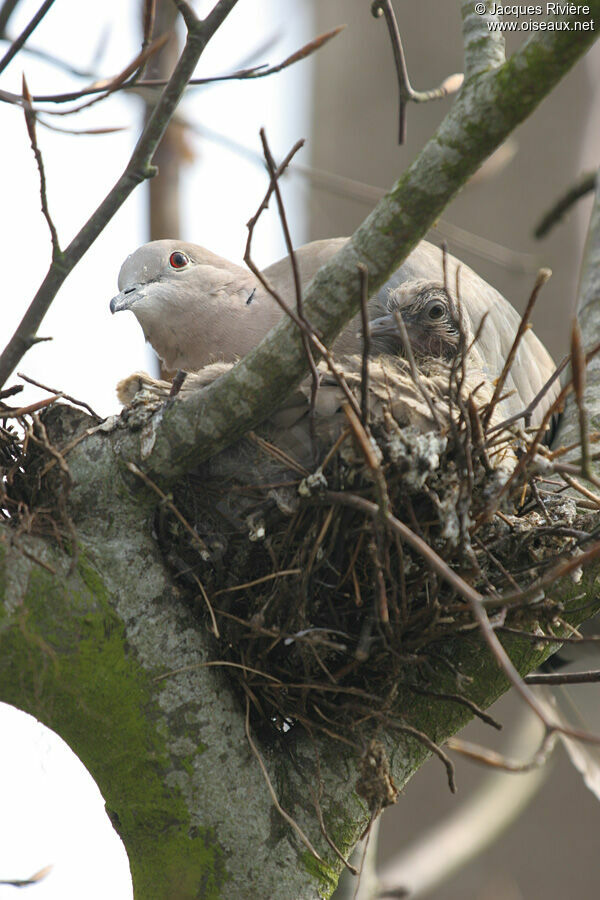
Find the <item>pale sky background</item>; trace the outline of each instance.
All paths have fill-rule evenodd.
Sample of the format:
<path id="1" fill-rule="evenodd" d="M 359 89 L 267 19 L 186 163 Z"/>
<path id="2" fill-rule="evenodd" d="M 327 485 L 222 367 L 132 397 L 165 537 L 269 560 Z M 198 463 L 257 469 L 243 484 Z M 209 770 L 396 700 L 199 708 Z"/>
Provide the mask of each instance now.
<path id="1" fill-rule="evenodd" d="M 88 773 L 62 740 L 31 717 L 0 703 L 0 879 L 26 878 L 49 863 L 54 869 L 42 883 L 23 890 L 34 900 L 128 900 L 132 895 L 127 855 L 104 812 L 102 797 Z M 19 372 L 90 403 L 102 416 L 118 411 L 114 387 L 120 378 L 152 363 L 134 315 L 110 316 L 109 301 L 117 291 L 117 275 L 124 258 L 146 240 L 145 221 L 146 202 L 144 186 L 137 189 L 63 285 L 39 332 L 54 339 L 37 346 L 21 361 Z M 122 172 L 139 132 L 141 105 L 135 98 L 117 96 L 74 117 L 49 119 L 63 127 L 126 126 L 126 131 L 101 137 L 60 135 L 38 126 L 38 140 L 45 161 L 50 208 L 63 246 L 75 235 Z M 0 233 L 3 273 L 1 345 L 12 335 L 46 272 L 52 254 L 48 231 L 40 209 L 38 176 L 21 110 L 1 103 L 2 171 Z M 191 91 L 181 110 L 188 119 L 225 134 L 259 152 L 259 128 L 265 125 L 273 153 L 280 159 L 299 137 L 308 137 L 308 103 L 311 63 L 306 61 L 278 75 L 252 82 L 222 84 Z M 184 181 L 183 236 L 241 263 L 246 237 L 246 223 L 259 204 L 268 182 L 260 167 L 223 148 L 188 135 L 197 155 Z M 83 68 L 89 67 L 103 34 L 108 33 L 108 44 L 97 75 L 114 76 L 139 51 L 139 0 L 105 0 L 101 3 L 57 0 L 29 42 Z M 200 60 L 198 75 L 219 74 L 236 69 L 268 36 L 280 35 L 277 43 L 255 62 L 278 63 L 312 37 L 309 5 L 295 0 L 242 0 Z M 64 92 L 94 79 L 78 79 L 21 52 L 2 75 L 2 88 L 19 93 L 23 70 L 32 94 Z M 276 216 L 270 213 L 256 233 L 254 258 L 263 266 L 286 253 Z M 284 191 L 296 245 L 304 242 L 302 183 L 290 178 Z M 39 0 L 23 0 L 10 24 L 10 35 L 17 35 L 39 7 Z M 37 389 L 28 388 L 18 397 L 24 404 L 47 395 Z M 11 887 L 0 887 L 0 900 L 24 896 Z M 204 0 L 195 6 L 201 16 L 214 5 Z"/>

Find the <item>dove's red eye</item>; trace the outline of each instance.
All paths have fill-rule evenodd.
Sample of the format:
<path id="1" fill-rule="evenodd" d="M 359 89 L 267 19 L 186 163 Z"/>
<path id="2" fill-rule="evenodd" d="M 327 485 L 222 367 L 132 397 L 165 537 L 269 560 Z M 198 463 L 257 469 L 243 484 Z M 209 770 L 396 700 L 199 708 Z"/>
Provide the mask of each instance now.
<path id="1" fill-rule="evenodd" d="M 183 252 L 179 251 L 174 251 L 169 258 L 169 262 L 172 268 L 179 269 L 185 267 L 189 263 L 189 259 Z"/>

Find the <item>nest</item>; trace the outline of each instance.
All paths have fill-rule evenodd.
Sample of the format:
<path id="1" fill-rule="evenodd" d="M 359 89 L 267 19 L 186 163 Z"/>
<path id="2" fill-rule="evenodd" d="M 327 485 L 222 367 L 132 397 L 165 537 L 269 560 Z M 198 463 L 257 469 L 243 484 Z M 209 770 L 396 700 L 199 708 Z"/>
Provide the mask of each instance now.
<path id="1" fill-rule="evenodd" d="M 549 494 L 543 501 L 538 487 L 539 439 L 512 428 L 483 428 L 487 409 L 465 396 L 459 375 L 446 369 L 445 415 L 427 431 L 399 420 L 398 409 L 384 402 L 372 405 L 366 426 L 346 402 L 336 429 L 328 428 L 326 443 L 317 424 L 313 437 L 314 465 L 308 466 L 289 451 L 298 441 L 276 416 L 262 429 L 209 461 L 175 488 L 172 503 L 160 506 L 156 533 L 180 583 L 190 588 L 217 636 L 215 659 L 221 661 L 254 709 L 254 721 L 284 734 L 298 726 L 356 744 L 358 734 L 362 745 L 383 725 L 403 726 L 395 702 L 400 687 L 435 695 L 431 664 L 440 662 L 455 675 L 455 701 L 461 702 L 465 684 L 452 662 L 454 640 L 475 637 L 473 613 L 457 586 L 449 584 L 431 564 L 431 557 L 443 560 L 463 583 L 496 600 L 506 624 L 525 631 L 557 621 L 563 609 L 549 599 L 532 603 L 528 589 L 560 562 L 580 552 L 573 527 L 577 512 L 575 500 Z M 421 540 L 421 549 L 406 542 L 404 528 Z M 513 597 L 507 614 L 507 594 Z"/>
<path id="2" fill-rule="evenodd" d="M 365 390 L 360 359 L 335 376 L 325 376 L 312 408 L 310 385 L 303 388 L 255 434 L 251 433 L 188 476 L 157 507 L 156 534 L 178 583 L 215 635 L 214 661 L 222 663 L 253 711 L 253 723 L 283 736 L 299 726 L 364 748 L 382 727 L 411 728 L 397 697 L 400 689 L 437 696 L 432 668 L 440 663 L 455 678 L 452 699 L 478 711 L 466 696 L 464 678 L 452 663 L 456 640 L 477 638 L 476 625 L 463 588 L 485 593 L 490 617 L 500 610 L 503 624 L 526 633 L 561 625 L 562 606 L 538 590 L 568 571 L 577 577 L 580 546 L 590 539 L 583 500 L 544 490 L 544 480 L 553 464 L 540 443 L 542 434 L 502 425 L 489 412 L 489 397 L 477 376 L 439 365 L 418 383 L 402 361 L 384 372 L 372 362 L 370 388 Z M 82 438 L 64 433 L 65 446 L 54 448 L 39 414 L 23 414 L 19 428 L 9 427 L 0 412 L 1 511 L 17 532 L 47 533 L 76 545 L 73 523 L 68 516 L 68 450 Z M 122 414 L 121 427 L 140 428 L 169 387 L 144 376 L 131 376 L 137 399 Z M 57 471 L 64 482 L 59 506 L 49 507 L 44 482 Z"/>

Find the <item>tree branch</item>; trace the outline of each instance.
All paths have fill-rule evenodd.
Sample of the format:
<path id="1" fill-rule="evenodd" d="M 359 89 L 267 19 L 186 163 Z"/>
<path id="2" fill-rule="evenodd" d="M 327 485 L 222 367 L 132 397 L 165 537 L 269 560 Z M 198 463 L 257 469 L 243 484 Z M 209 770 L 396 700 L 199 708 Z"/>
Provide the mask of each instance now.
<path id="1" fill-rule="evenodd" d="M 494 148 L 499 145 L 518 124 L 523 121 L 594 40 L 593 32 L 538 32 L 501 66 L 469 79 L 438 131 L 389 194 L 380 202 L 342 250 L 320 270 L 305 295 L 305 315 L 327 345 L 360 307 L 360 286 L 356 274 L 359 263 L 367 266 L 371 293 L 377 290 L 411 251 L 451 199 Z M 156 479 L 173 480 L 259 424 L 305 376 L 306 361 L 297 327 L 291 322 L 283 321 L 231 371 L 203 391 L 165 409 L 153 419 L 141 437 L 129 436 L 126 452 Z M 600 0 L 591 6 L 592 14 L 600 15 Z"/>
<path id="2" fill-rule="evenodd" d="M 494 4 L 489 0 L 485 0 L 486 11 L 482 14 L 476 13 L 476 6 L 479 7 L 483 4 L 476 4 L 471 0 L 463 0 L 461 9 L 463 25 L 463 34 L 465 65 L 465 80 L 487 71 L 495 69 L 503 65 L 505 61 L 505 43 L 503 33 L 498 30 L 490 30 L 489 26 L 499 22 L 498 16 L 490 11 Z"/>
<path id="3" fill-rule="evenodd" d="M 238 0 L 220 0 L 204 21 L 193 21 L 188 13 L 190 23 L 185 47 L 174 71 L 143 131 L 124 172 L 88 221 L 65 250 L 53 260 L 46 276 L 13 336 L 0 357 L 0 387 L 5 382 L 35 339 L 36 332 L 64 280 L 138 184 L 155 174 L 151 160 L 201 55 L 208 42 L 223 21 L 236 4 Z M 187 5 L 178 0 L 178 7 L 187 9 Z"/>

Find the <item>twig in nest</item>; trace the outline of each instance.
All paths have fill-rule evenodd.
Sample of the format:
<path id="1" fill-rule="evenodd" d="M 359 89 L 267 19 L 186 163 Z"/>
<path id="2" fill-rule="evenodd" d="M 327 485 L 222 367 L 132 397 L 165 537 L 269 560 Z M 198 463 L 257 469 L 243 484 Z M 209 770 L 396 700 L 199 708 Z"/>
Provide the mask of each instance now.
<path id="1" fill-rule="evenodd" d="M 90 405 L 83 401 L 80 401 L 73 397 L 61 391 L 51 388 L 44 384 L 29 377 L 24 374 L 19 372 L 17 376 L 26 382 L 41 389 L 53 394 L 87 410 L 91 415 L 100 421 L 103 421 L 103 417 L 99 416 Z"/>
<path id="2" fill-rule="evenodd" d="M 426 403 L 430 411 L 433 420 L 436 424 L 437 428 L 441 430 L 441 423 L 433 402 L 428 390 L 424 386 L 417 367 L 412 349 L 412 345 L 404 322 L 400 313 L 395 311 L 394 316 L 396 325 L 400 333 L 402 344 L 408 361 L 411 374 L 414 382 Z"/>
<path id="3" fill-rule="evenodd" d="M 324 862 L 298 824 L 283 808 L 280 804 L 268 773 L 260 754 L 251 736 L 249 719 L 250 701 L 247 695 L 246 700 L 245 731 L 247 740 L 252 751 L 258 762 L 264 778 L 271 798 L 275 807 L 284 820 L 293 828 L 302 842 L 317 861 L 324 864 Z"/>
<path id="4" fill-rule="evenodd" d="M 125 466 L 135 475 L 160 498 L 162 504 L 166 506 L 175 516 L 191 537 L 193 542 L 197 545 L 206 559 L 210 558 L 210 551 L 206 544 L 177 508 L 169 496 L 162 491 L 147 475 L 132 462 L 127 462 Z"/>
<path id="5" fill-rule="evenodd" d="M 294 322 L 299 329 L 302 335 L 307 335 L 310 342 L 313 346 L 325 359 L 330 370 L 336 379 L 346 398 L 359 417 L 360 408 L 342 373 L 328 348 L 321 341 L 308 322 L 294 311 L 269 282 L 251 258 L 251 245 L 254 230 L 261 214 L 268 206 L 269 200 L 276 187 L 276 183 L 304 142 L 302 140 L 297 142 L 282 162 L 273 173 L 266 193 L 256 213 L 247 223 L 248 235 L 244 256 L 244 261 L 263 286 L 283 310 Z"/>
<path id="6" fill-rule="evenodd" d="M 462 85 L 464 78 L 462 74 L 458 73 L 448 76 L 439 87 L 426 91 L 415 91 L 410 83 L 401 39 L 391 0 L 376 0 L 372 4 L 372 14 L 376 17 L 385 16 L 394 56 L 399 92 L 399 121 L 398 142 L 401 146 L 406 141 L 406 106 L 408 102 L 421 103 L 436 99 L 440 99 L 458 91 Z"/>
<path id="7" fill-rule="evenodd" d="M 16 409 L 0 409 L 0 418 L 21 418 L 39 411 L 51 405 L 58 400 L 62 398 L 63 394 L 59 393 L 52 396 L 36 402 L 25 407 L 21 407 Z"/>
<path id="8" fill-rule="evenodd" d="M 413 692 L 423 696 L 426 696 L 445 701 L 455 702 L 465 706 L 484 722 L 497 730 L 502 730 L 502 725 L 490 715 L 483 710 L 473 701 L 459 694 L 435 691 L 420 687 L 412 683 L 408 683 L 407 686 Z"/>
<path id="9" fill-rule="evenodd" d="M 513 363 L 521 341 L 528 327 L 534 305 L 541 289 L 551 276 L 551 270 L 543 267 L 539 271 L 525 311 L 519 324 L 513 343 L 507 356 L 501 374 L 497 380 L 491 400 L 483 416 L 484 431 L 488 426 Z"/>
<path id="10" fill-rule="evenodd" d="M 532 692 L 525 683 L 499 640 L 485 610 L 485 598 L 448 566 L 446 562 L 421 538 L 389 512 L 383 517 L 386 524 L 393 530 L 427 562 L 435 572 L 456 590 L 467 602 L 484 639 L 502 671 L 510 683 L 539 718 L 548 733 L 556 731 L 576 739 L 600 745 L 600 737 L 575 729 L 570 728 L 549 720 L 544 710 Z M 377 504 L 348 492 L 324 491 L 324 499 L 362 511 L 373 517 L 381 517 L 381 511 Z M 564 574 L 576 565 L 569 561 L 560 570 Z M 577 558 L 577 565 L 584 565 L 587 553 Z M 502 599 L 494 598 L 494 605 L 502 604 Z M 560 636 L 555 643 L 562 642 Z"/>
<path id="11" fill-rule="evenodd" d="M 572 327 L 571 344 L 571 359 L 573 388 L 578 409 L 581 452 L 581 473 L 587 479 L 593 482 L 593 475 L 590 456 L 589 424 L 588 413 L 585 400 L 586 372 L 586 365 L 580 329 L 577 319 L 574 319 Z"/>
<path id="12" fill-rule="evenodd" d="M 529 760 L 522 762 L 511 760 L 487 748 L 452 737 L 447 742 L 447 747 L 471 760 L 496 769 L 514 773 L 525 773 L 541 767 L 546 764 L 554 748 L 557 736 L 556 732 L 546 731 L 538 749 Z"/>
<path id="13" fill-rule="evenodd" d="M 361 307 L 362 341 L 361 386 L 361 409 L 363 426 L 368 427 L 369 419 L 369 360 L 371 344 L 370 326 L 368 310 L 369 293 L 368 290 L 368 269 L 365 264 L 359 263 L 357 267 L 359 274 L 361 289 Z"/>

